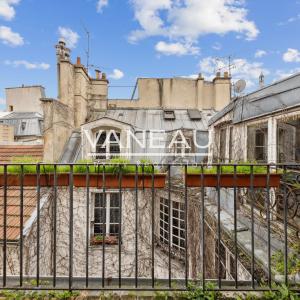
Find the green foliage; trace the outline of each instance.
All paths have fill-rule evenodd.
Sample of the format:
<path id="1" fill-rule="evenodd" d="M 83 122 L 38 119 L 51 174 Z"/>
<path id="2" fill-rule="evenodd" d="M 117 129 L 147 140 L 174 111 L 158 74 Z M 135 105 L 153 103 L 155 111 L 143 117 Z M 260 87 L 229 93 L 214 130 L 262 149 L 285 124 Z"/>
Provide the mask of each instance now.
<path id="1" fill-rule="evenodd" d="M 103 236 L 99 235 L 97 235 L 94 237 L 96 241 L 103 241 Z"/>
<path id="2" fill-rule="evenodd" d="M 288 274 L 295 274 L 300 273 L 300 245 L 293 245 L 292 249 L 291 250 L 288 254 L 287 264 L 287 268 Z M 272 265 L 276 272 L 280 274 L 284 274 L 284 266 L 285 268 L 284 261 L 284 254 L 281 250 L 277 250 L 272 256 Z"/>
<path id="3" fill-rule="evenodd" d="M 247 163 L 239 163 L 241 164 L 236 166 L 236 173 L 239 174 L 251 174 L 251 166 Z M 253 165 L 253 173 L 256 174 L 267 174 L 267 167 L 265 166 Z M 223 174 L 234 174 L 234 166 L 220 166 L 220 173 Z M 206 174 L 217 174 L 218 172 L 217 166 L 213 166 L 211 167 L 203 167 L 203 173 Z M 202 172 L 202 167 L 188 167 L 188 171 L 187 169 L 188 174 L 201 174 Z"/>
<path id="4" fill-rule="evenodd" d="M 262 299 L 269 300 L 269 299 L 280 300 L 298 300 L 300 299 L 299 295 L 298 295 L 290 290 L 286 285 L 283 284 L 279 286 L 274 285 L 273 287 L 274 291 L 270 291 L 264 292 L 263 297 Z M 275 291 L 275 288 L 276 289 L 278 290 Z"/>
<path id="5" fill-rule="evenodd" d="M 27 299 L 38 300 L 49 299 L 53 298 L 61 300 L 76 299 L 80 294 L 79 292 L 61 291 L 26 291 L 28 292 L 22 291 L 17 291 L 3 290 L 1 294 L 8 300 L 23 300 Z"/>
<path id="6" fill-rule="evenodd" d="M 107 162 L 105 162 L 105 166 L 102 164 L 98 164 L 91 160 L 82 160 L 78 161 L 78 164 L 74 164 L 73 169 L 74 174 L 85 174 L 88 170 L 90 174 L 99 174 L 103 172 L 113 174 L 118 174 L 122 171 L 122 174 L 135 174 L 136 172 L 140 174 L 152 174 L 154 168 L 154 173 L 158 173 L 157 168 L 153 167 L 152 162 L 145 159 L 140 161 L 140 163 L 137 168 L 135 165 L 130 165 L 130 161 L 127 159 L 118 157 L 120 158 L 113 158 Z M 30 157 L 19 157 L 13 159 L 12 163 L 23 164 L 23 166 L 19 165 L 9 165 L 7 168 L 7 173 L 12 174 L 21 174 L 23 169 L 23 174 L 36 174 L 38 170 L 38 166 L 37 165 L 38 161 L 34 158 Z M 41 174 L 53 174 L 55 170 L 54 164 L 41 164 L 39 166 Z M 58 165 L 56 169 L 58 174 L 69 173 L 71 169 L 69 165 Z M 4 173 L 4 168 L 2 165 L 0 168 L 0 173 Z M 31 165 L 25 165 L 27 164 L 33 164 Z"/>
<path id="7" fill-rule="evenodd" d="M 168 300 L 170 296 L 169 293 L 170 292 L 164 291 L 156 291 L 154 297 L 155 300 Z"/>
<path id="8" fill-rule="evenodd" d="M 177 298 L 175 299 L 187 299 L 192 300 L 196 299 L 211 300 L 215 300 L 220 299 L 223 297 L 221 293 L 217 291 L 215 291 L 215 285 L 212 283 L 207 283 L 205 288 L 204 290 L 200 287 L 193 283 L 189 283 L 188 286 L 187 291 L 181 292 L 176 294 Z"/>

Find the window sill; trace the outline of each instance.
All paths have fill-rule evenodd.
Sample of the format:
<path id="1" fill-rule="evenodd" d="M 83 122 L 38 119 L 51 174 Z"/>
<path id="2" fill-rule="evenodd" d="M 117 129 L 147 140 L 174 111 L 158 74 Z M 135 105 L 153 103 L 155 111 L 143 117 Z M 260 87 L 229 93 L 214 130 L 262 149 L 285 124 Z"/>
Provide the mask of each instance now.
<path id="1" fill-rule="evenodd" d="M 103 236 L 101 236 L 97 238 L 94 236 L 93 238 L 92 236 L 91 244 L 92 246 L 103 245 L 103 244 L 108 245 L 118 245 L 118 237 L 114 236 L 106 236 L 103 241 L 102 237 Z"/>

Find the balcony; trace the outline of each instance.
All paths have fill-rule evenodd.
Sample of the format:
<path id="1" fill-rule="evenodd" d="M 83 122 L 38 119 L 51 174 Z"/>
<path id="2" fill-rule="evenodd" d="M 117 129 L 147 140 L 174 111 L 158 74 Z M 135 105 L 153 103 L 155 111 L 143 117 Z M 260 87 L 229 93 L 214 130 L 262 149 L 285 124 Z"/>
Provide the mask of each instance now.
<path id="1" fill-rule="evenodd" d="M 0 236 L 2 245 L 0 258 L 1 290 L 12 290 L 131 291 L 186 291 L 192 282 L 201 288 L 215 289 L 221 291 L 260 291 L 278 289 L 277 284 L 284 283 L 299 291 L 300 275 L 299 235 L 300 225 L 300 173 L 296 170 L 300 165 L 235 165 L 217 164 L 211 165 L 153 164 L 114 164 L 110 163 L 96 164 L 30 164 L 4 164 L 0 166 Z"/>

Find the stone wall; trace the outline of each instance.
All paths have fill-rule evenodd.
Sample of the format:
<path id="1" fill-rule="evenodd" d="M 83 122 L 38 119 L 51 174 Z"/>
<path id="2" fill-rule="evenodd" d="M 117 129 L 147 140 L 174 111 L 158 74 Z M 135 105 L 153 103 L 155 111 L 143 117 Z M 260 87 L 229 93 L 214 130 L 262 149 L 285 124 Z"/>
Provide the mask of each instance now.
<path id="1" fill-rule="evenodd" d="M 73 194 L 73 277 L 84 277 L 86 273 L 86 238 L 87 194 L 85 188 L 75 188 Z M 122 196 L 122 239 L 121 254 L 122 278 L 134 278 L 135 274 L 135 191 L 123 191 Z M 138 278 L 151 278 L 151 207 L 152 199 L 150 190 L 138 191 Z M 69 188 L 58 188 L 56 203 L 57 207 L 56 246 L 56 263 L 57 276 L 69 276 L 69 240 L 70 226 L 69 211 L 70 205 Z M 41 201 L 40 220 L 40 276 L 53 276 L 54 220 L 53 216 L 54 202 L 53 191 L 44 190 Z M 36 276 L 37 266 L 37 222 L 36 211 L 24 230 L 24 275 Z M 117 278 L 119 274 L 119 245 L 105 245 L 105 278 Z M 102 262 L 103 256 L 102 245 L 94 245 L 88 244 L 89 267 L 89 277 L 102 277 Z M 155 243 L 155 262 L 154 267 L 156 279 L 168 278 L 168 255 Z M 19 275 L 19 243 L 8 247 L 8 268 L 7 275 Z M 172 279 L 184 278 L 184 264 L 172 257 Z M 159 224 L 159 215 L 155 214 L 155 232 Z M 99 191 L 91 189 L 90 202 L 90 209 L 92 206 L 92 193 Z M 2 269 L 2 248 L 0 254 L 0 268 Z M 158 197 L 155 201 L 156 208 Z"/>

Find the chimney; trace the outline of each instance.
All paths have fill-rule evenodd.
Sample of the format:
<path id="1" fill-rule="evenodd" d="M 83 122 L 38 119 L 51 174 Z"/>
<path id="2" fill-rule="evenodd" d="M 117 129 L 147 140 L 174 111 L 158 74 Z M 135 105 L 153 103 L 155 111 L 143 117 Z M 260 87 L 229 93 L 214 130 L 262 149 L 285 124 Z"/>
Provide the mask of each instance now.
<path id="1" fill-rule="evenodd" d="M 76 65 L 77 63 L 77 65 L 81 65 L 81 58 L 79 57 L 77 57 Z"/>
<path id="2" fill-rule="evenodd" d="M 259 88 L 263 88 L 265 85 L 265 77 L 263 73 L 262 71 L 259 77 Z"/>
<path id="3" fill-rule="evenodd" d="M 101 71 L 97 69 L 95 70 L 96 76 L 97 81 L 98 80 L 102 78 L 100 78 L 101 72 Z"/>
<path id="4" fill-rule="evenodd" d="M 221 72 L 217 72 L 216 75 L 217 78 L 220 78 L 221 76 Z"/>
<path id="5" fill-rule="evenodd" d="M 224 78 L 229 78 L 229 73 L 228 72 L 224 72 Z"/>
<path id="6" fill-rule="evenodd" d="M 56 49 L 57 62 L 59 63 L 61 61 L 70 61 L 71 50 L 70 49 L 66 47 L 66 43 L 61 39 L 55 47 Z"/>

